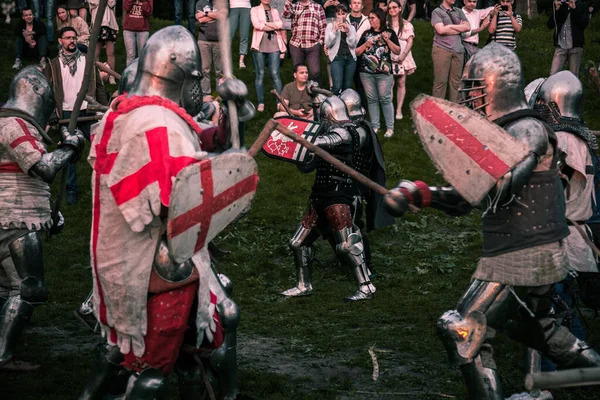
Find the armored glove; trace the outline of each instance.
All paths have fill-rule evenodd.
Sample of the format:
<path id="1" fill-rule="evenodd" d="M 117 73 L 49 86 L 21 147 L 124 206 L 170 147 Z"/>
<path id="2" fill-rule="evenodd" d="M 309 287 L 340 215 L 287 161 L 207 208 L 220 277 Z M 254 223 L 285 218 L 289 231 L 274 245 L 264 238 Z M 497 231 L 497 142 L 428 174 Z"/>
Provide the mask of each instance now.
<path id="1" fill-rule="evenodd" d="M 81 153 L 84 147 L 85 139 L 82 132 L 77 127 L 73 133 L 69 132 L 66 126 L 61 127 L 61 142 L 59 147 L 68 147 L 74 150 L 74 154 L 71 158 L 71 162 L 75 163 L 80 159 Z"/>
<path id="2" fill-rule="evenodd" d="M 388 214 L 394 217 L 401 217 L 407 210 L 409 206 L 409 202 L 408 198 L 404 195 L 400 188 L 397 187 L 390 190 L 385 195 L 383 199 L 384 208 Z"/>

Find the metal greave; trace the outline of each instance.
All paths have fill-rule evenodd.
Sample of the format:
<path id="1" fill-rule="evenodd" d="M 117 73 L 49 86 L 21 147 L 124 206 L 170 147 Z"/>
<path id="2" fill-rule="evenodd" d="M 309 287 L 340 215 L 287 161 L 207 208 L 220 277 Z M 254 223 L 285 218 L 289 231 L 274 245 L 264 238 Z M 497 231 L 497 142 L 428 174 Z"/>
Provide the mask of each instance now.
<path id="1" fill-rule="evenodd" d="M 461 371 L 471 400 L 503 400 L 505 399 L 502 388 L 500 384 L 500 378 L 498 372 L 495 368 L 486 367 L 482 361 L 482 356 L 478 355 L 471 363 L 465 364 L 460 366 Z"/>
<path id="2" fill-rule="evenodd" d="M 239 392 L 239 380 L 237 372 L 237 327 L 239 323 L 239 309 L 236 303 L 230 299 L 225 299 L 219 306 L 219 315 L 223 325 L 224 333 L 224 341 L 221 346 L 212 353 L 210 359 L 210 364 L 217 372 L 220 384 L 221 391 L 221 395 L 224 400 L 234 400 Z"/>
<path id="3" fill-rule="evenodd" d="M 6 362 L 12 358 L 14 348 L 17 343 L 21 333 L 24 328 L 30 320 L 33 312 L 34 306 L 30 303 L 22 299 L 21 296 L 12 296 L 5 303 L 0 316 L 0 363 Z"/>
<path id="4" fill-rule="evenodd" d="M 120 352 L 118 346 L 108 346 L 104 344 L 99 344 L 95 350 L 95 359 L 93 367 L 83 392 L 78 400 L 100 400 L 104 399 L 108 392 L 112 383 L 121 369 L 120 363 L 123 361 L 123 356 Z"/>

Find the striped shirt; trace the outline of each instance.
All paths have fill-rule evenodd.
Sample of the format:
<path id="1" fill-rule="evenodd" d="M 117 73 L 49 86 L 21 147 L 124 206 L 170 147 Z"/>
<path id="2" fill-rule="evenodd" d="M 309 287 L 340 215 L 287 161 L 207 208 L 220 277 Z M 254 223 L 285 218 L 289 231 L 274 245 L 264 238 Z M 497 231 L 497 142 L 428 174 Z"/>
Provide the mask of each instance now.
<path id="1" fill-rule="evenodd" d="M 511 21 L 511 18 L 503 12 L 500 12 L 497 18 L 497 23 L 495 32 L 490 39 L 495 42 L 499 43 L 513 50 L 516 50 L 516 40 L 515 31 Z M 520 26 L 522 26 L 522 17 L 516 13 L 512 13 Z"/>
<path id="2" fill-rule="evenodd" d="M 292 34 L 289 44 L 299 48 L 309 48 L 319 44 L 323 45 L 326 26 L 325 12 L 320 4 L 310 1 L 307 6 L 298 1 L 292 4 L 291 0 L 286 0 L 282 16 L 284 18 L 291 18 L 292 22 Z"/>

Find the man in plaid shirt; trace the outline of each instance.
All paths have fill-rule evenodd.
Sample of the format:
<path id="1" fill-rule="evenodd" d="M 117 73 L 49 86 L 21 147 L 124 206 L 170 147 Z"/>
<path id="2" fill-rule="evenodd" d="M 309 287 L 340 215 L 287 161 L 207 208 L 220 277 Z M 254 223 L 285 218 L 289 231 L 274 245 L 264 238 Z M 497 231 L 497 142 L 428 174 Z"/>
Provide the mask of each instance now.
<path id="1" fill-rule="evenodd" d="M 303 0 L 292 2 L 292 0 L 286 0 L 282 16 L 284 18 L 288 18 L 292 20 L 292 35 L 289 44 L 289 49 L 292 59 L 293 65 L 303 64 L 307 64 L 309 71 L 309 79 L 315 81 L 320 84 L 321 80 L 320 61 L 321 51 L 324 41 L 324 36 L 326 25 L 326 20 L 324 11 L 321 5 L 310 0 Z"/>

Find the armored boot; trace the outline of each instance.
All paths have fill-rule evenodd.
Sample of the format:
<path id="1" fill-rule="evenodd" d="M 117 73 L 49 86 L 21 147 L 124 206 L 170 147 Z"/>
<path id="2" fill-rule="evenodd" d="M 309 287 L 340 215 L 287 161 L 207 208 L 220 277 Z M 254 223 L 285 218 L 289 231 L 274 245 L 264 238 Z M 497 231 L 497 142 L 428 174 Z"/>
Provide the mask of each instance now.
<path id="1" fill-rule="evenodd" d="M 129 381 L 125 398 L 127 400 L 163 400 L 167 398 L 167 381 L 160 370 L 155 368 L 146 368 L 138 374 L 132 376 Z"/>
<path id="2" fill-rule="evenodd" d="M 566 363 L 559 363 L 562 368 L 583 368 L 600 367 L 600 355 L 585 342 L 576 338 L 575 342 L 568 351 L 560 356 L 560 360 L 570 359 L 570 361 Z"/>
<path id="3" fill-rule="evenodd" d="M 315 252 L 314 246 L 303 246 L 297 249 L 294 249 L 294 259 L 296 267 L 297 277 L 297 281 L 296 286 L 281 293 L 283 295 L 289 297 L 294 297 L 310 295 L 312 292 L 312 263 Z"/>
<path id="4" fill-rule="evenodd" d="M 121 369 L 120 364 L 123 360 L 123 356 L 117 346 L 111 346 L 103 344 L 99 344 L 95 350 L 95 361 L 90 376 L 87 381 L 86 386 L 79 400 L 100 400 L 104 399 L 109 390 L 111 385 Z"/>
<path id="5" fill-rule="evenodd" d="M 376 290 L 375 286 L 370 282 L 369 273 L 364 257 L 364 249 L 360 232 L 353 232 L 351 228 L 344 228 L 334 232 L 334 239 L 336 242 L 336 252 L 338 257 L 342 263 L 348 265 L 357 283 L 357 289 L 355 293 L 344 298 L 346 302 L 372 299 Z"/>
<path id="6" fill-rule="evenodd" d="M 93 311 L 94 311 L 93 303 L 92 302 L 93 292 L 92 290 L 84 301 L 74 313 L 75 317 L 79 319 L 85 326 L 93 332 L 97 330 L 99 325 Z"/>
<path id="7" fill-rule="evenodd" d="M 462 373 L 469 394 L 469 398 L 480 400 L 503 400 L 505 399 L 501 385 L 501 381 L 497 370 L 493 360 L 487 360 L 492 364 L 487 366 L 483 359 L 486 358 L 486 349 L 484 347 L 481 352 L 471 363 L 460 365 L 460 369 Z M 489 354 L 491 358 L 491 350 Z"/>
<path id="8" fill-rule="evenodd" d="M 24 300 L 19 295 L 10 297 L 4 305 L 0 318 L 0 370 L 4 369 L 18 371 L 32 371 L 39 368 L 39 365 L 22 362 L 18 362 L 18 365 L 12 360 L 14 347 L 15 347 L 22 331 L 30 320 L 33 312 L 34 306 L 30 303 Z"/>
<path id="9" fill-rule="evenodd" d="M 191 368 L 184 370 L 177 368 L 176 372 L 178 379 L 179 398 L 182 400 L 195 400 L 205 398 L 206 394 L 214 396 L 214 392 L 218 392 L 219 384 L 218 379 L 210 367 L 205 371 L 206 377 L 203 377 L 202 370 L 203 366 L 196 364 L 191 367 Z M 206 381 L 210 385 L 210 389 L 207 388 Z"/>
<path id="10" fill-rule="evenodd" d="M 228 298 L 218 305 L 218 309 L 224 331 L 224 341 L 218 349 L 214 350 L 210 357 L 210 365 L 217 373 L 219 382 L 221 397 L 225 400 L 234 400 L 239 393 L 239 381 L 237 371 L 237 354 L 236 350 L 237 342 L 237 327 L 239 323 L 239 309 L 236 303 L 232 300 Z"/>

